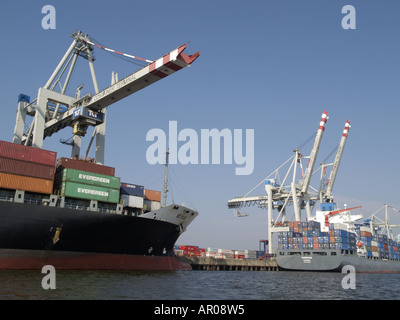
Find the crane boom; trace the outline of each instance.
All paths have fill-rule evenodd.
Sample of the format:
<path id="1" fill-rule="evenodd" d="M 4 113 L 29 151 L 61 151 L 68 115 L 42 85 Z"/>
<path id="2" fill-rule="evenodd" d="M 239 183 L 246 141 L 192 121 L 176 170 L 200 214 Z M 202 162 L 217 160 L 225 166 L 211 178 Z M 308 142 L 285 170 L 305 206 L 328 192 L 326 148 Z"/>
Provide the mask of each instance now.
<path id="1" fill-rule="evenodd" d="M 71 108 L 66 112 L 56 119 L 52 119 L 45 123 L 44 137 L 49 136 L 67 126 L 69 126 L 73 123 L 75 118 L 83 109 L 93 111 L 92 116 L 114 103 L 152 84 L 189 65 L 196 60 L 200 53 L 198 52 L 192 55 L 188 55 L 182 52 L 186 47 L 186 43 L 150 64 L 103 90 L 93 96 L 86 96 L 79 100 L 70 97 Z M 52 96 L 57 93 L 51 92 Z M 65 102 L 65 95 L 63 101 Z"/>
<path id="2" fill-rule="evenodd" d="M 350 122 L 348 119 L 345 124 L 345 125 L 340 143 L 338 149 L 329 179 L 327 189 L 325 194 L 325 198 L 330 198 L 332 193 L 333 186 L 335 182 L 336 177 L 345 146 L 350 128 Z"/>
<path id="3" fill-rule="evenodd" d="M 330 217 L 339 213 L 340 213 L 353 210 L 356 209 L 363 207 L 361 206 L 356 206 L 358 207 L 354 207 L 346 209 L 342 209 L 334 211 L 333 211 L 325 215 L 325 224 L 327 228 L 329 225 L 329 217 Z"/>
<path id="4" fill-rule="evenodd" d="M 326 123 L 328 119 L 328 113 L 324 110 L 322 114 L 321 119 L 312 150 L 310 156 L 305 174 L 301 190 L 301 193 L 305 194 L 308 190 L 308 189 L 311 179 L 315 163 L 318 153 L 323 134 L 325 129 Z"/>
<path id="5" fill-rule="evenodd" d="M 184 44 L 138 71 L 130 75 L 104 90 L 95 95 L 84 103 L 83 106 L 96 110 L 101 110 L 110 105 L 156 82 L 189 65 L 196 60 L 200 53 L 198 52 L 192 55 L 188 55 L 182 52 L 186 49 L 186 44 Z"/>

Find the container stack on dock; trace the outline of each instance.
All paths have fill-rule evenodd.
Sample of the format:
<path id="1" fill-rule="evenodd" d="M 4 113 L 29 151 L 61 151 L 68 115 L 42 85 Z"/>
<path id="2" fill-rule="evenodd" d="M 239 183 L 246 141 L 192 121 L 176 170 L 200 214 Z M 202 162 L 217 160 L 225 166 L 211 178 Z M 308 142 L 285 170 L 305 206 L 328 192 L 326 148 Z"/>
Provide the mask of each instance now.
<path id="1" fill-rule="evenodd" d="M 333 223 L 329 224 L 329 232 L 320 232 L 320 223 L 316 221 L 295 221 L 293 222 L 289 222 L 289 231 L 285 232 L 278 232 L 278 249 L 333 249 L 352 250 L 356 250 L 356 233 L 348 232 L 346 225 L 338 223 Z"/>
<path id="2" fill-rule="evenodd" d="M 46 194 L 51 194 L 53 191 L 53 185 L 55 170 L 55 165 L 57 153 L 52 151 L 20 145 L 3 141 L 0 141 L 0 188 L 15 190 L 27 191 L 35 193 Z"/>
<path id="3" fill-rule="evenodd" d="M 372 235 L 371 231 L 370 226 L 366 225 L 356 225 L 356 232 L 359 238 L 357 245 L 360 247 L 365 249 L 367 258 L 368 257 L 386 259 L 390 259 L 399 260 L 399 244 L 395 241 L 382 234 L 380 235 Z"/>
<path id="4" fill-rule="evenodd" d="M 262 256 L 264 253 L 260 251 L 254 250 L 240 250 L 242 251 L 235 250 L 207 247 L 209 248 L 201 248 L 197 246 L 183 245 L 176 245 L 174 248 L 175 254 L 180 257 L 210 257 L 216 259 L 228 259 L 251 260 L 255 260 Z"/>
<path id="5" fill-rule="evenodd" d="M 59 193 L 62 196 L 87 200 L 95 200 L 103 202 L 116 204 L 119 203 L 120 197 L 120 178 L 114 177 L 115 169 L 110 167 L 99 165 L 86 161 L 69 159 L 65 158 L 60 158 L 57 162 L 57 166 L 55 182 L 55 188 Z"/>

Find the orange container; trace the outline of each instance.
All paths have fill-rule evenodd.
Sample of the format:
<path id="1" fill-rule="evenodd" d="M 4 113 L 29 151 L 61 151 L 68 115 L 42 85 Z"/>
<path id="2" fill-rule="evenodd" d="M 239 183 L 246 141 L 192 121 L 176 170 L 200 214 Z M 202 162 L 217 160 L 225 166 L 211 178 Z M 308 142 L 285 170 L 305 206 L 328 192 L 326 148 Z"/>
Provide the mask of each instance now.
<path id="1" fill-rule="evenodd" d="M 161 202 L 161 192 L 159 191 L 157 191 L 146 189 L 144 191 L 145 196 L 145 200 L 149 200 L 159 202 Z"/>
<path id="2" fill-rule="evenodd" d="M 8 189 L 28 191 L 36 193 L 51 194 L 53 190 L 53 181 L 44 179 L 37 178 L 5 173 L 0 173 L 0 188 L 4 188 Z"/>

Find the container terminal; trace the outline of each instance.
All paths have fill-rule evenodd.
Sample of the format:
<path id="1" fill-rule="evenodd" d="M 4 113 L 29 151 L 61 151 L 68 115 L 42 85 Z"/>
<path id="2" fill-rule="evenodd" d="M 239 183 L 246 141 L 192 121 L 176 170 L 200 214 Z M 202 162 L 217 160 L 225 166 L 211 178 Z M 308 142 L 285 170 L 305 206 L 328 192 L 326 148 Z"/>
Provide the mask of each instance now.
<path id="1" fill-rule="evenodd" d="M 386 204 L 378 211 L 365 218 L 360 214 L 354 214 L 354 210 L 359 210 L 362 206 L 338 208 L 332 193 L 350 129 L 350 121 L 346 120 L 333 164 L 322 162 L 318 169 L 314 170 L 319 150 L 328 119 L 328 113 L 324 110 L 319 121 L 312 149 L 309 156 L 304 156 L 299 147 L 294 150 L 294 155 L 286 161 L 245 195 L 228 200 L 228 207 L 235 210 L 235 215 L 239 217 L 247 216 L 240 211 L 248 206 L 256 206 L 267 209 L 268 247 L 268 252 L 276 255 L 276 261 L 281 270 L 312 271 L 335 271 L 340 272 L 344 266 L 350 265 L 358 272 L 368 272 L 395 273 L 400 272 L 399 236 L 395 237 L 391 228 L 400 226 L 390 222 L 389 211 L 400 212 L 398 209 Z M 319 187 L 311 187 L 311 178 L 320 172 Z M 265 195 L 251 195 L 260 185 L 265 187 Z M 293 209 L 293 217 L 289 218 L 288 207 Z M 275 234 L 277 235 L 278 244 L 274 246 Z M 307 165 L 303 166 L 303 159 L 308 160 Z M 302 216 L 302 211 L 306 211 L 306 217 Z M 383 211 L 385 217 L 379 217 Z M 328 168 L 330 172 L 328 177 Z"/>

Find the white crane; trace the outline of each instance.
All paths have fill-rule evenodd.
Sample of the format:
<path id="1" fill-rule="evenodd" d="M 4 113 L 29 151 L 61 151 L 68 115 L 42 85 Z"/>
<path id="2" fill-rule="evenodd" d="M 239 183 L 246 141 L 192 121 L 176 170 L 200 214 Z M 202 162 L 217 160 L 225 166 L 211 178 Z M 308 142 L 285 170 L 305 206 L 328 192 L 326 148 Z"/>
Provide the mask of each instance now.
<path id="1" fill-rule="evenodd" d="M 347 120 L 346 121 L 342 136 L 337 152 L 334 162 L 332 165 L 332 168 L 328 182 L 326 191 L 324 195 L 324 198 L 329 201 L 332 197 L 332 191 L 336 178 L 340 163 L 343 153 L 344 149 L 347 139 L 350 128 L 350 122 L 351 121 Z"/>
<path id="2" fill-rule="evenodd" d="M 88 35 L 79 31 L 72 34 L 73 41 L 46 84 L 38 90 L 38 97 L 31 102 L 29 97 L 25 95 L 20 95 L 18 101 L 16 121 L 13 138 L 14 143 L 29 145 L 39 148 L 43 148 L 43 139 L 68 126 L 74 128 L 74 141 L 71 156 L 73 157 L 80 154 L 81 137 L 85 135 L 88 125 L 96 127 L 92 139 L 96 135 L 96 148 L 95 161 L 99 164 L 104 164 L 104 159 L 106 115 L 106 108 L 112 104 L 154 83 L 191 64 L 198 58 L 200 52 L 190 55 L 183 53 L 186 48 L 186 43 L 155 61 L 143 59 L 121 53 L 95 44 Z M 139 59 L 149 64 L 118 82 L 117 76 L 113 74 L 111 86 L 101 91 L 99 89 L 93 63 L 94 59 L 93 54 L 94 46 L 132 58 Z M 95 94 L 88 94 L 81 98 L 79 87 L 75 97 L 69 96 L 65 94 L 67 88 L 77 60 L 79 56 L 88 60 L 90 70 L 94 87 Z M 25 133 L 24 129 L 27 115 L 32 116 L 33 120 Z M 61 79 L 68 68 L 67 74 L 63 83 Z M 57 85 L 61 87 L 60 93 L 55 90 Z"/>
<path id="3" fill-rule="evenodd" d="M 237 197 L 228 201 L 228 207 L 235 210 L 235 216 L 241 216 L 240 211 L 241 208 L 254 205 L 261 207 L 267 207 L 268 215 L 268 234 L 269 240 L 268 247 L 270 254 L 273 249 L 273 242 L 272 233 L 282 231 L 289 231 L 288 222 L 286 219 L 286 209 L 289 205 L 293 205 L 295 220 L 300 222 L 301 218 L 301 210 L 306 208 L 307 216 L 307 220 L 311 218 L 312 210 L 318 200 L 322 200 L 321 194 L 328 195 L 324 190 L 313 188 L 310 184 L 312 176 L 319 170 L 313 171 L 328 118 L 328 114 L 325 110 L 323 111 L 310 156 L 303 156 L 299 149 L 294 150 L 295 154 L 275 170 L 258 184 L 243 197 Z M 330 196 L 338 170 L 348 132 L 350 126 L 350 122 L 346 120 L 345 130 L 342 135 L 341 143 L 334 163 L 332 164 L 333 168 L 328 185 L 329 195 Z M 264 183 L 266 195 L 254 196 L 250 196 L 251 193 Z M 307 167 L 303 175 L 302 159 L 309 159 Z M 286 174 L 282 175 L 278 171 L 289 166 Z M 278 214 L 275 218 L 272 211 L 277 210 Z M 297 176 L 300 170 L 301 178 L 297 181 Z M 289 181 L 290 174 L 292 174 L 292 179 Z M 320 169 L 325 169 L 326 165 L 324 165 Z M 281 182 L 280 177 L 284 177 Z"/>

